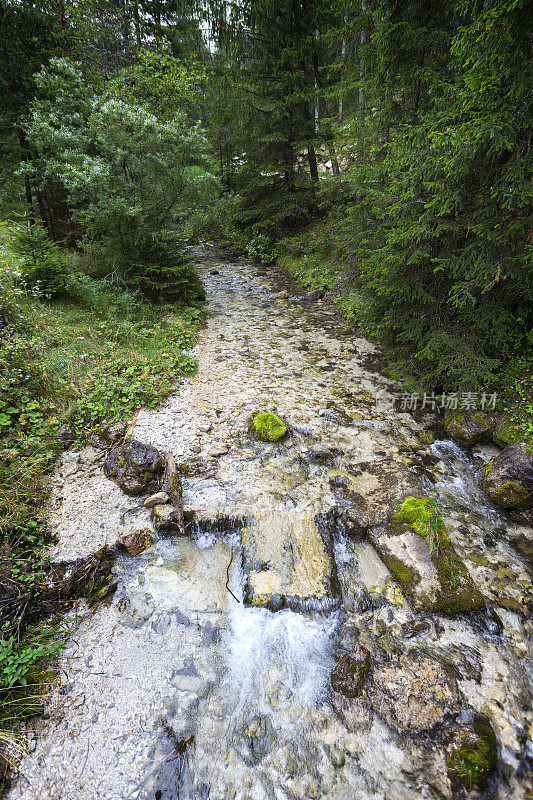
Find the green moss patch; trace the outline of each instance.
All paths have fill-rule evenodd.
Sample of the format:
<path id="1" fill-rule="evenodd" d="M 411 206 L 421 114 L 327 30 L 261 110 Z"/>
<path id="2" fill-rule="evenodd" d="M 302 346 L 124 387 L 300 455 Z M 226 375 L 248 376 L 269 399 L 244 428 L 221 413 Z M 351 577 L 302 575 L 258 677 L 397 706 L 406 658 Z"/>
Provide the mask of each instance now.
<path id="1" fill-rule="evenodd" d="M 248 433 L 264 441 L 274 442 L 282 439 L 287 435 L 288 430 L 284 422 L 271 412 L 259 412 L 253 419 L 248 428 Z"/>
<path id="2" fill-rule="evenodd" d="M 461 738 L 455 747 L 453 747 L 446 757 L 446 765 L 449 774 L 455 784 L 459 784 L 469 789 L 477 788 L 483 790 L 487 787 L 488 781 L 491 775 L 495 771 L 497 764 L 497 744 L 495 735 L 489 723 L 484 721 L 474 723 L 474 734 L 468 734 Z"/>
<path id="3" fill-rule="evenodd" d="M 485 479 L 483 488 L 493 501 L 505 508 L 513 508 L 519 506 L 526 501 L 529 496 L 528 489 L 514 481 L 508 481 L 496 487 L 492 486 L 491 487 Z M 490 469 L 486 471 L 486 477 L 487 479 Z"/>
<path id="4" fill-rule="evenodd" d="M 466 568 L 456 552 L 447 532 L 439 509 L 435 500 L 425 497 L 408 497 L 402 504 L 399 511 L 393 516 L 396 521 L 405 523 L 416 533 L 426 539 L 429 546 L 431 560 L 437 572 L 441 587 L 436 602 L 435 610 L 445 614 L 455 614 L 476 611 L 483 607 L 484 599 L 474 584 Z M 400 568 L 393 563 L 390 567 L 402 586 L 408 592 L 413 579 L 411 570 L 404 565 Z M 410 578 L 406 573 L 411 573 Z"/>

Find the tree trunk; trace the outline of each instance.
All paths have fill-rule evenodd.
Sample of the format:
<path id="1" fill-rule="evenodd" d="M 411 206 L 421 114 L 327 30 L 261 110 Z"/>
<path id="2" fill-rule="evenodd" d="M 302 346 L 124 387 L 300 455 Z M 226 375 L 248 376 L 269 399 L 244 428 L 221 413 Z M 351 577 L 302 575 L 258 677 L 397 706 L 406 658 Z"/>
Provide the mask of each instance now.
<path id="1" fill-rule="evenodd" d="M 360 58 L 360 71 L 359 78 L 360 76 L 359 95 L 359 118 L 363 121 L 365 114 L 365 104 L 364 83 L 365 67 L 364 48 Z M 367 30 L 363 28 L 360 35 L 360 44 L 363 45 L 367 42 L 368 38 Z M 368 4 L 366 0 L 362 0 L 362 10 L 364 11 L 368 10 Z"/>
<path id="2" fill-rule="evenodd" d="M 313 54 L 313 65 L 315 84 L 319 106 L 319 118 L 320 116 L 320 105 L 322 105 L 322 118 L 328 118 L 327 124 L 323 126 L 323 131 L 324 139 L 327 144 L 328 150 L 332 164 L 332 171 L 334 175 L 338 176 L 340 171 L 335 149 L 333 138 L 326 101 L 320 97 L 320 77 L 318 57 L 315 51 Z"/>
<path id="3" fill-rule="evenodd" d="M 308 144 L 308 159 L 310 171 L 311 178 L 314 183 L 319 183 L 319 178 L 316 154 L 313 144 L 310 141 Z"/>

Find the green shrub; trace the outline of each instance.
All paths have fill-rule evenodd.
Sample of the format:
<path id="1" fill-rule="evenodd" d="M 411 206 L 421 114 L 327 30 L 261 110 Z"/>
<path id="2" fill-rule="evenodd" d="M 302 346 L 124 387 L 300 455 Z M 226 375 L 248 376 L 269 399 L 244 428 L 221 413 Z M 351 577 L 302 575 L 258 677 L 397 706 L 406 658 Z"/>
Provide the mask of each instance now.
<path id="1" fill-rule="evenodd" d="M 36 222 L 28 221 L 25 225 L 15 229 L 14 234 L 13 248 L 20 261 L 21 272 L 19 278 L 21 284 L 24 288 L 36 292 L 40 295 L 49 298 L 54 298 L 65 294 L 67 288 L 68 272 L 63 254 L 58 245 L 51 240 L 42 225 Z"/>
<path id="2" fill-rule="evenodd" d="M 138 289 L 150 300 L 167 302 L 178 301 L 186 303 L 205 299 L 205 293 L 199 278 L 186 253 L 184 242 L 179 237 L 165 236 L 147 236 L 139 245 L 139 259 L 131 264 L 129 281 L 132 287 Z"/>
<path id="3" fill-rule="evenodd" d="M 266 234 L 260 233 L 255 233 L 248 243 L 246 249 L 248 257 L 253 260 L 268 263 L 273 262 L 276 257 L 276 250 L 272 238 Z"/>

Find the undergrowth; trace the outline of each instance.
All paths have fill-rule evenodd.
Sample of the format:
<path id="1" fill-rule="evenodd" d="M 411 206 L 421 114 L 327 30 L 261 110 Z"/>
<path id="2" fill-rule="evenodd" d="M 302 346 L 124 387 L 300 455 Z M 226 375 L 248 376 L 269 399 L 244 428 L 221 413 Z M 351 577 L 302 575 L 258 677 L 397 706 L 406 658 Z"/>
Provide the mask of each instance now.
<path id="1" fill-rule="evenodd" d="M 197 364 L 189 354 L 204 314 L 200 304 L 150 304 L 139 294 L 127 290 L 113 279 L 97 280 L 73 269 L 73 258 L 65 291 L 59 299 L 42 299 L 42 293 L 20 283 L 20 257 L 15 254 L 10 231 L 0 227 L 0 748 L 12 741 L 21 720 L 34 712 L 34 702 L 26 699 L 40 694 L 43 671 L 60 646 L 61 637 L 39 619 L 40 591 L 48 565 L 42 549 L 50 541 L 41 510 L 47 494 L 45 479 L 63 448 L 58 432 L 66 423 L 80 443 L 95 425 L 129 417 L 141 406 L 156 407 L 175 389 L 180 377 L 194 373 Z M 0 777 L 9 771 L 9 763 L 0 759 Z M 35 690 L 29 693 L 24 684 L 36 684 Z"/>

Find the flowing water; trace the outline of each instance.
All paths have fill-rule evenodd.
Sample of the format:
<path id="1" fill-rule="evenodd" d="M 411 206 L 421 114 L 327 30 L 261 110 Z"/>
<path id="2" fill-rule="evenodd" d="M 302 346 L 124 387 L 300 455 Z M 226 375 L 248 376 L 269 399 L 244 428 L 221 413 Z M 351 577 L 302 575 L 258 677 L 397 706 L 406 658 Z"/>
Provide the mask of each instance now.
<path id="1" fill-rule="evenodd" d="M 480 710 L 491 720 L 499 746 L 499 768 L 486 796 L 524 800 L 529 784 L 531 713 L 528 677 L 531 624 L 526 620 L 532 585 L 525 563 L 510 542 L 522 533 L 495 509 L 478 488 L 477 472 L 488 454 L 481 447 L 473 458 L 445 439 L 424 446 L 419 433 L 437 423 L 432 414 L 416 418 L 394 405 L 395 387 L 378 372 L 379 354 L 371 343 L 354 335 L 324 303 L 310 303 L 293 294 L 288 301 L 275 298 L 287 279 L 244 263 L 224 263 L 207 250 L 199 266 L 208 294 L 208 323 L 194 352 L 200 369 L 159 411 L 145 410 L 137 418 L 135 437 L 172 453 L 185 468 L 184 499 L 190 534 L 182 538 L 158 538 L 154 549 L 137 558 L 119 556 L 115 569 L 119 585 L 112 601 L 90 612 L 81 608 L 67 619 L 72 628 L 45 714 L 28 731 L 28 750 L 9 796 L 10 800 L 172 800 L 408 800 L 453 797 L 436 740 L 391 727 L 380 704 L 363 696 L 349 700 L 332 691 L 329 677 L 338 655 L 359 640 L 378 643 L 382 660 L 416 648 L 451 669 L 457 686 L 459 718 Z M 464 618 L 415 613 L 370 542 L 327 524 L 346 484 L 359 500 L 362 520 L 385 521 L 394 500 L 421 491 L 438 498 L 452 542 L 492 609 Z M 113 543 L 122 533 L 151 524 L 147 512 L 103 476 L 99 451 L 67 453 L 55 477 L 49 518 L 58 538 L 52 556 L 58 559 L 76 558 Z M 291 434 L 283 443 L 265 444 L 247 436 L 247 424 L 258 410 L 274 411 L 290 424 Z M 288 599 L 278 611 L 270 600 L 278 595 Z M 252 589 L 256 607 L 243 602 Z"/>

